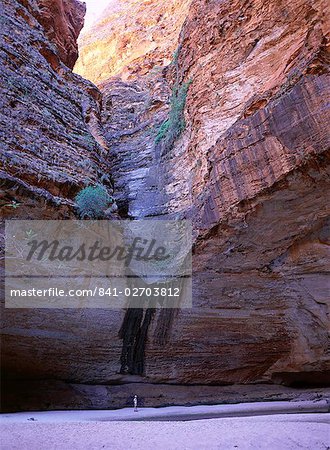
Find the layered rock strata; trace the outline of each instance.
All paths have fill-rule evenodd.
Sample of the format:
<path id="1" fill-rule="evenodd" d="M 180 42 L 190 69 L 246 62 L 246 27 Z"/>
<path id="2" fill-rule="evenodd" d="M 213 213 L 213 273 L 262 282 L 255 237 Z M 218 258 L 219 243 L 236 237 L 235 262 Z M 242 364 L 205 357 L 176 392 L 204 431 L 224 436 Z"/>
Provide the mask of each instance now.
<path id="1" fill-rule="evenodd" d="M 160 68 L 170 63 L 173 54 L 176 50 L 178 36 L 183 23 L 186 18 L 191 0 L 169 0 L 165 2 L 156 0 L 111 0 L 99 21 L 86 31 L 82 33 L 79 39 L 80 55 L 75 67 L 76 72 L 97 84 L 107 80 L 112 76 L 119 75 L 124 79 L 134 79 L 138 75 L 146 74 L 156 67 Z"/>
<path id="2" fill-rule="evenodd" d="M 329 189 L 329 134 L 328 130 L 329 114 L 327 103 L 329 97 L 326 2 L 311 3 L 304 1 L 281 3 L 199 1 L 193 1 L 179 38 L 178 51 L 169 66 L 152 70 L 145 76 L 138 71 L 134 79 L 113 78 L 100 84 L 104 98 L 103 121 L 113 162 L 113 174 L 121 204 L 122 215 L 134 218 L 161 216 L 193 219 L 196 242 L 194 252 L 194 310 L 177 313 L 168 323 L 172 323 L 163 349 L 159 348 L 156 315 L 148 337 L 146 356 L 146 374 L 153 379 L 185 383 L 204 382 L 215 383 L 305 379 L 306 383 L 330 371 L 327 353 L 329 322 L 328 310 L 329 244 L 328 203 L 325 194 Z M 171 88 L 192 80 L 187 97 L 185 111 L 186 130 L 170 150 L 156 141 L 157 132 L 171 109 Z"/>
<path id="3" fill-rule="evenodd" d="M 17 23 L 22 33 L 29 37 L 25 45 L 20 33 L 8 32 L 6 43 L 13 48 L 13 56 L 6 56 L 4 68 L 14 79 L 14 87 L 4 92 L 3 100 L 18 102 L 11 106 L 13 132 L 5 135 L 14 137 L 4 149 L 19 160 L 6 167 L 5 178 L 13 181 L 16 190 L 5 202 L 20 201 L 23 187 L 28 208 L 18 207 L 13 213 L 44 218 L 29 200 L 33 192 L 70 205 L 74 194 L 86 180 L 95 181 L 110 165 L 122 218 L 160 217 L 191 218 L 194 226 L 193 309 L 187 310 L 140 312 L 135 318 L 134 333 L 128 336 L 134 352 L 139 350 L 143 333 L 143 360 L 121 371 L 125 333 L 119 334 L 125 319 L 124 311 L 81 310 L 70 313 L 63 311 L 5 311 L 4 331 L 4 365 L 7 376 L 12 379 L 46 379 L 69 380 L 73 385 L 142 382 L 185 384 L 223 384 L 269 382 L 292 384 L 325 384 L 329 373 L 328 336 L 329 229 L 327 193 L 329 189 L 328 77 L 326 3 L 322 1 L 263 2 L 256 0 L 241 2 L 194 0 L 184 13 L 181 2 L 166 2 L 178 16 L 167 20 L 175 25 L 168 34 L 156 31 L 156 44 L 146 45 L 148 2 L 144 2 L 142 25 L 137 29 L 138 18 L 125 14 L 129 8 L 140 8 L 137 2 L 130 1 L 127 9 L 111 10 L 111 46 L 103 43 L 102 33 L 107 31 L 107 17 L 96 27 L 100 32 L 100 44 L 87 42 L 82 51 L 84 70 L 99 83 L 103 98 L 100 112 L 97 89 L 69 71 L 60 58 L 56 42 L 50 44 L 34 13 L 37 3 L 5 2 L 7 27 Z M 186 128 L 171 148 L 165 148 L 162 140 L 156 143 L 157 133 L 172 108 L 171 92 L 174 86 L 182 86 L 191 79 L 184 110 Z M 38 92 L 36 104 L 26 99 L 20 83 L 28 89 L 31 76 L 36 90 L 39 83 L 45 83 L 49 93 Z M 134 45 L 123 51 L 123 23 L 134 38 Z M 93 72 L 95 55 L 99 55 L 103 67 Z M 43 129 L 36 109 L 41 107 L 47 126 Z M 19 82 L 18 68 L 14 64 L 20 64 L 25 76 Z M 40 38 L 47 49 L 43 56 L 38 47 Z M 50 215 L 59 217 L 59 209 L 47 209 Z M 34 140 L 41 146 L 35 151 L 29 147 Z M 42 79 L 49 76 L 56 81 L 46 83 Z M 139 39 L 144 45 L 135 53 Z M 28 123 L 29 113 L 37 123 Z M 120 49 L 118 61 L 112 56 Z M 118 49 L 105 58 L 109 49 Z"/>
<path id="4" fill-rule="evenodd" d="M 93 84 L 72 73 L 70 69 L 77 56 L 76 38 L 83 23 L 84 7 L 78 1 L 66 2 L 59 0 L 55 2 L 45 1 L 4 1 L 2 2 L 1 51 L 1 110 L 0 114 L 1 134 L 1 179 L 8 190 L 2 200 L 2 205 L 9 205 L 3 209 L 5 216 L 12 217 L 13 213 L 20 216 L 42 217 L 34 206 L 34 198 L 39 202 L 47 201 L 59 206 L 72 205 L 72 199 L 77 191 L 88 182 L 94 182 L 107 172 L 107 164 L 105 160 L 108 149 L 102 134 L 100 118 L 101 94 Z M 13 209 L 10 205 L 20 203 L 21 207 Z"/>

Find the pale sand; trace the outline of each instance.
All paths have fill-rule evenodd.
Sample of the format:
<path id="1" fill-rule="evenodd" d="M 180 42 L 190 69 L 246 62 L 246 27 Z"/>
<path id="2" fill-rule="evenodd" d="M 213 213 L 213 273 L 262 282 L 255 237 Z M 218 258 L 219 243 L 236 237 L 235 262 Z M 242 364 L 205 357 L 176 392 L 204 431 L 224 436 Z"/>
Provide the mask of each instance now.
<path id="1" fill-rule="evenodd" d="M 287 450 L 292 449 L 325 450 L 330 448 L 330 414 L 326 413 L 306 414 L 285 414 L 250 417 L 228 418 L 186 421 L 187 422 L 158 422 L 106 421 L 64 422 L 66 413 L 55 413 L 54 423 L 50 423 L 50 416 L 42 423 L 42 417 L 44 413 L 32 413 L 21 415 L 12 415 L 10 421 L 7 414 L 2 416 L 1 433 L 1 450 L 95 450 L 101 449 L 124 450 L 134 449 L 157 450 L 186 450 L 195 449 L 201 450 L 226 449 L 251 450 Z M 36 421 L 27 421 L 27 417 L 36 417 Z M 81 420 L 81 414 L 77 413 L 77 420 Z"/>

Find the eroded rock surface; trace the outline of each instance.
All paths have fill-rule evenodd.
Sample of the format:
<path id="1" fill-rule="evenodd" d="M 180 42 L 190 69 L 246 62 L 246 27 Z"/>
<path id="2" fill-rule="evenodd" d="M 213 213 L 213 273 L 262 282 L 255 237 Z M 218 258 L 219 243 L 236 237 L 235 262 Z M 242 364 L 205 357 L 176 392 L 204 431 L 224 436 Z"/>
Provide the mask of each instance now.
<path id="1" fill-rule="evenodd" d="M 72 69 L 78 57 L 78 47 L 77 40 L 80 32 L 84 24 L 84 17 L 86 10 L 86 5 L 78 0 L 37 0 L 37 4 L 40 12 L 37 16 L 39 21 L 46 31 L 46 37 L 54 44 L 61 59 L 70 69 Z"/>
<path id="2" fill-rule="evenodd" d="M 137 336 L 148 320 L 142 375 L 133 367 L 120 374 L 123 344 L 118 334 L 124 320 L 124 311 L 5 311 L 5 371 L 12 378 L 68 380 L 73 383 L 98 384 L 136 382 L 222 384 L 264 382 L 314 384 L 320 380 L 324 385 L 329 370 L 328 343 L 329 319 L 329 233 L 327 193 L 329 189 L 328 87 L 326 2 L 301 0 L 286 2 L 265 2 L 250 0 L 245 2 L 193 0 L 190 6 L 185 2 L 121 2 L 94 29 L 100 34 L 94 44 L 91 35 L 84 38 L 79 70 L 98 83 L 103 95 L 102 112 L 99 108 L 97 89 L 69 71 L 45 36 L 33 13 L 16 2 L 4 2 L 8 17 L 14 18 L 20 30 L 28 36 L 26 45 L 10 31 L 5 44 L 12 49 L 3 64 L 9 80 L 13 77 L 15 87 L 4 91 L 3 101 L 17 101 L 10 108 L 14 128 L 4 153 L 16 157 L 17 161 L 7 165 L 6 176 L 25 183 L 32 193 L 36 186 L 67 202 L 87 178 L 93 180 L 110 165 L 122 217 L 160 216 L 193 219 L 195 240 L 194 253 L 193 309 L 155 312 L 149 322 L 150 312 L 144 311 L 138 317 Z M 162 142 L 155 142 L 158 129 L 169 114 L 172 86 L 190 81 L 185 108 L 186 129 L 172 148 L 164 150 Z M 33 83 L 36 103 L 25 99 L 23 86 Z M 79 166 L 86 160 L 94 163 L 91 170 Z M 37 208 L 22 211 L 38 218 Z M 40 158 L 42 146 L 53 149 Z M 40 57 L 39 39 L 47 49 Z M 19 73 L 15 64 L 19 64 L 24 73 L 21 80 Z M 31 142 L 38 142 L 38 150 L 30 149 Z M 49 158 L 59 158 L 59 162 L 50 162 Z M 29 113 L 36 124 L 28 122 Z M 34 108 L 46 110 L 40 115 Z M 44 130 L 39 120 L 46 121 Z M 22 166 L 22 174 L 14 174 Z"/>
<path id="3" fill-rule="evenodd" d="M 114 162 L 113 175 L 122 203 L 122 214 L 136 218 L 148 216 L 187 217 L 192 219 L 196 236 L 194 263 L 194 310 L 156 315 L 148 337 L 146 357 L 146 374 L 153 379 L 164 381 L 227 383 L 272 380 L 281 381 L 299 379 L 308 382 L 330 371 L 327 349 L 329 323 L 328 308 L 329 244 L 328 203 L 325 194 L 329 189 L 329 110 L 327 104 L 329 96 L 326 2 L 293 1 L 289 3 L 223 2 L 193 1 L 180 35 L 178 51 L 170 65 L 144 76 L 140 72 L 134 79 L 126 80 L 117 77 L 100 84 L 105 99 L 103 119 Z M 192 80 L 186 103 L 186 130 L 170 151 L 155 143 L 155 136 L 170 107 L 171 87 Z M 169 324 L 166 340 L 158 338 L 162 320 Z"/>
<path id="4" fill-rule="evenodd" d="M 145 76 L 137 76 L 134 82 L 126 81 L 116 78 L 102 84 L 103 100 L 102 120 L 106 138 L 110 147 L 109 156 L 111 160 L 112 174 L 116 189 L 116 195 L 121 215 L 125 217 L 140 218 L 162 214 L 168 198 L 164 190 L 166 174 L 162 173 L 164 169 L 161 156 L 160 148 L 155 149 L 155 140 L 157 129 L 166 118 L 169 110 L 169 100 L 171 92 L 171 87 L 163 75 L 163 70 L 156 70 Z"/>
<path id="5" fill-rule="evenodd" d="M 137 74 L 146 74 L 156 66 L 161 67 L 170 63 L 177 46 L 178 37 L 183 23 L 186 18 L 191 0 L 184 0 L 180 1 L 174 0 L 163 1 L 153 0 L 112 0 L 104 12 L 102 18 L 98 21 L 79 38 L 80 48 L 80 55 L 74 70 L 81 75 L 97 84 L 107 80 L 112 76 L 120 74 L 123 79 L 134 79 Z"/>
<path id="6" fill-rule="evenodd" d="M 275 401 L 317 401 L 329 399 L 330 390 L 322 388 L 296 389 L 283 386 L 269 385 L 205 386 L 189 386 L 162 384 L 134 383 L 114 385 L 94 385 L 74 384 L 56 380 L 36 381 L 25 381 L 24 384 L 17 381 L 11 382 L 10 394 L 3 397 L 2 407 L 4 412 L 21 411 L 60 410 L 119 409 L 125 407 L 132 407 L 133 398 L 137 393 L 140 407 L 178 406 L 183 405 L 191 406 L 196 405 Z"/>
<path id="7" fill-rule="evenodd" d="M 4 0 L 2 4 L 1 49 L 1 110 L 0 114 L 1 134 L 1 178 L 8 188 L 2 204 L 21 203 L 23 208 L 14 210 L 9 207 L 3 211 L 9 218 L 14 212 L 20 216 L 26 202 L 34 210 L 32 214 L 27 207 L 24 212 L 30 217 L 42 217 L 34 208 L 32 198 L 47 200 L 56 205 L 72 205 L 72 199 L 75 194 L 85 183 L 94 182 L 107 170 L 105 160 L 108 149 L 103 137 L 99 118 L 101 95 L 97 88 L 91 83 L 72 73 L 66 64 L 71 65 L 77 56 L 75 38 L 81 28 L 84 8 L 79 2 L 56 2 L 34 1 L 24 2 Z M 77 14 L 77 21 L 71 19 L 74 10 Z M 23 191 L 26 195 L 25 201 Z"/>
<path id="8" fill-rule="evenodd" d="M 1 4 L 1 52 L 0 56 L 1 78 L 0 118 L 1 148 L 1 245 L 4 237 L 3 219 L 56 219 L 73 218 L 73 197 L 85 184 L 97 182 L 105 174 L 109 173 L 106 159 L 108 148 L 104 139 L 100 118 L 101 94 L 93 84 L 72 73 L 66 64 L 72 65 L 76 48 L 74 37 L 81 25 L 83 6 L 75 1 L 51 2 L 4 0 Z M 108 332 L 112 319 L 120 328 L 120 320 L 114 312 L 102 313 L 95 311 L 2 309 L 2 378 L 35 379 L 46 378 L 57 372 L 60 378 L 84 377 L 83 373 L 90 364 L 88 347 L 94 355 L 97 336 L 92 337 L 92 329 L 102 330 L 99 338 L 108 349 L 111 344 L 103 341 Z M 70 361 L 76 360 L 82 371 L 72 368 Z M 86 364 L 80 359 L 86 344 Z M 54 34 L 51 29 L 52 25 L 61 27 Z M 71 32 L 65 36 L 65 23 Z M 4 301 L 4 293 L 2 289 L 0 298 Z M 115 361 L 119 348 L 112 357 Z M 74 357 L 75 348 L 80 350 Z M 67 59 L 69 55 L 72 60 L 69 64 Z M 71 21 L 71 14 L 77 14 Z M 65 367 L 70 369 L 64 375 Z M 66 55 L 62 60 L 61 51 Z"/>

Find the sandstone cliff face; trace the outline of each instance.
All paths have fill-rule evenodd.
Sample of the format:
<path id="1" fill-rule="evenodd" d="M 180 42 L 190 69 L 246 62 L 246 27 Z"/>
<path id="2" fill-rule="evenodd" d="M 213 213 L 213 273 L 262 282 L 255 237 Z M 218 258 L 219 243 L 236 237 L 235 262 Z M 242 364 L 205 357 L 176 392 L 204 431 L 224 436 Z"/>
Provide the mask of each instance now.
<path id="1" fill-rule="evenodd" d="M 131 78 L 139 74 L 145 74 L 152 68 L 169 64 L 176 49 L 178 36 L 183 23 L 186 17 L 191 0 L 169 0 L 165 2 L 156 0 L 112 0 L 105 11 L 102 19 L 95 24 L 79 38 L 81 51 L 74 71 L 97 84 L 107 80 L 112 76 L 121 74 L 122 78 Z"/>
<path id="2" fill-rule="evenodd" d="M 102 136 L 99 118 L 101 96 L 96 87 L 71 72 L 66 65 L 72 66 L 77 55 L 76 37 L 82 24 L 84 7 L 78 2 L 12 1 L 2 1 L 1 78 L 1 154 L 2 164 L 1 177 L 8 188 L 2 204 L 21 203 L 23 207 L 14 209 L 10 207 L 4 208 L 5 215 L 9 217 L 15 216 L 42 217 L 32 199 L 39 201 L 48 201 L 56 205 L 72 205 L 72 199 L 77 190 L 87 182 L 97 180 L 102 172 L 107 171 L 104 157 L 107 152 L 107 146 Z M 71 16 L 76 7 L 78 13 L 74 21 Z"/>
<path id="3" fill-rule="evenodd" d="M 183 77 L 191 77 L 194 81 L 190 88 L 187 107 L 188 138 L 183 137 L 182 144 L 186 150 L 176 165 L 189 167 L 191 187 L 185 190 L 193 205 L 190 210 L 201 238 L 195 257 L 197 298 L 214 308 L 225 307 L 227 318 L 236 322 L 237 314 L 228 310 L 241 305 L 240 314 L 246 309 L 246 317 L 240 320 L 240 344 L 247 345 L 245 365 L 249 366 L 243 377 L 276 377 L 278 372 L 299 372 L 318 371 L 330 370 L 327 355 L 327 335 L 329 321 L 326 290 L 329 266 L 324 254 L 329 252 L 329 225 L 326 221 L 329 213 L 325 193 L 329 188 L 329 133 L 326 125 L 329 121 L 329 110 L 326 104 L 329 92 L 327 40 L 326 7 L 325 2 L 271 2 L 266 5 L 262 2 L 221 2 L 211 2 L 195 1 L 181 36 L 181 49 L 179 61 Z M 250 346 L 250 328 L 263 332 L 259 335 L 260 353 Z M 309 253 L 300 264 L 288 255 Z M 170 210 L 177 207 L 178 201 L 175 194 L 169 202 Z M 179 199 L 187 185 L 184 179 L 178 186 Z M 264 364 L 254 365 L 250 357 L 263 357 Z M 171 170 L 174 181 L 181 178 L 181 170 Z M 199 30 L 207 28 L 211 31 L 200 36 Z M 265 341 L 273 344 L 269 348 Z"/>
<path id="4" fill-rule="evenodd" d="M 327 108 L 328 88 L 326 3 L 321 1 L 311 4 L 307 1 L 277 2 L 206 2 L 202 0 L 193 2 L 180 35 L 178 53 L 168 68 L 155 68 L 144 76 L 139 72 L 130 80 L 114 78 L 100 84 L 104 100 L 103 119 L 113 164 L 112 171 L 123 214 L 134 218 L 162 215 L 192 218 L 197 237 L 194 260 L 194 310 L 155 316 L 149 331 L 146 354 L 146 373 L 152 380 L 163 381 L 228 383 L 271 380 L 312 382 L 330 369 L 327 354 L 328 313 L 326 288 L 329 268 L 327 258 L 329 243 L 328 205 L 324 194 L 328 189 L 329 112 Z M 182 83 L 192 79 L 185 110 L 187 129 L 169 152 L 154 142 L 157 130 L 168 114 L 171 90 L 175 81 Z M 160 323 L 165 320 L 170 324 L 165 340 L 159 340 Z"/>
<path id="5" fill-rule="evenodd" d="M 109 147 L 109 157 L 111 161 L 111 172 L 116 188 L 116 198 L 122 217 L 140 218 L 150 216 L 156 216 L 164 212 L 168 197 L 165 191 L 167 169 L 162 162 L 160 152 L 155 147 L 155 140 L 157 129 L 166 118 L 169 111 L 169 100 L 171 92 L 171 86 L 164 77 L 163 70 L 155 70 L 144 76 L 137 76 L 134 81 L 128 82 L 115 78 L 103 83 L 101 87 L 103 94 L 102 122 Z"/>
<path id="6" fill-rule="evenodd" d="M 108 148 L 103 136 L 100 116 L 101 94 L 93 84 L 72 73 L 66 64 L 72 65 L 76 48 L 74 37 L 81 25 L 83 7 L 74 1 L 51 2 L 4 0 L 1 4 L 1 52 L 0 56 L 1 78 L 0 140 L 1 154 L 1 244 L 3 244 L 3 219 L 60 219 L 73 217 L 73 197 L 85 184 L 98 181 L 108 170 L 106 159 Z M 104 320 L 103 336 L 106 335 L 109 322 L 106 313 L 100 320 L 98 312 L 64 311 L 16 310 L 2 309 L 2 345 L 1 360 L 4 379 L 12 377 L 22 379 L 52 377 L 57 370 L 60 378 L 64 375 L 62 371 L 69 363 L 75 347 L 82 349 L 75 338 L 76 332 L 88 335 L 91 328 L 96 329 Z M 66 375 L 75 377 L 71 367 Z M 52 19 L 57 28 L 54 35 Z M 71 20 L 73 12 L 79 14 Z M 85 340 L 81 334 L 78 341 Z M 61 52 L 66 55 L 62 60 Z M 85 365 L 79 360 L 80 367 Z"/>
<path id="7" fill-rule="evenodd" d="M 82 56 L 77 68 L 99 84 L 102 94 L 102 127 L 99 122 L 98 90 L 62 65 L 57 49 L 50 45 L 30 10 L 24 9 L 24 19 L 17 2 L 5 3 L 7 13 L 30 38 L 26 45 L 11 32 L 5 41 L 17 50 L 3 63 L 6 71 L 15 64 L 20 53 L 27 54 L 22 65 L 27 81 L 32 73 L 37 88 L 49 71 L 54 80 L 45 96 L 42 89 L 37 90 L 38 101 L 51 115 L 44 130 L 27 122 L 27 102 L 17 89 L 12 96 L 20 108 L 12 123 L 18 123 L 24 132 L 16 133 L 26 149 L 38 131 L 38 145 L 50 145 L 52 152 L 41 158 L 30 150 L 20 160 L 25 172 L 15 176 L 16 166 L 7 165 L 5 177 L 34 192 L 40 188 L 70 204 L 70 198 L 86 178 L 93 180 L 110 165 L 121 215 L 136 218 L 147 216 L 189 217 L 194 223 L 194 306 L 191 310 L 155 312 L 141 311 L 134 318 L 138 324 L 136 335 L 130 337 L 133 348 L 140 346 L 139 336 L 148 329 L 144 342 L 144 374 L 131 365 L 125 373 L 121 373 L 120 357 L 124 348 L 118 334 L 124 319 L 124 311 L 5 311 L 5 372 L 15 379 L 55 379 L 72 381 L 77 396 L 79 383 L 149 382 L 219 384 L 269 382 L 324 383 L 329 366 L 327 351 L 329 320 L 328 316 L 329 230 L 326 193 L 329 188 L 329 146 L 327 98 L 326 3 L 321 1 L 264 2 L 251 0 L 245 2 L 193 0 L 191 4 L 179 2 L 122 2 L 94 29 L 100 33 L 100 42 L 83 41 Z M 169 114 L 173 84 L 190 81 L 185 110 L 186 129 L 170 150 L 155 142 L 157 131 Z M 88 159 L 95 163 L 92 170 L 73 168 L 73 162 Z M 20 158 L 21 151 L 12 140 L 5 149 Z M 41 39 L 47 50 L 42 57 L 35 46 Z M 62 159 L 59 166 L 46 159 L 56 154 Z M 8 103 L 11 91 L 6 89 L 3 97 Z M 81 136 L 92 136 L 92 147 Z M 38 185 L 35 179 L 38 172 L 44 174 Z M 20 209 L 34 217 L 36 210 Z M 172 57 L 179 36 L 179 51 Z M 53 98 L 52 107 L 46 101 L 51 94 Z M 33 120 L 39 117 L 33 106 Z M 35 71 L 33 62 L 43 70 Z M 148 39 L 151 29 L 155 40 Z M 68 178 L 61 183 L 62 173 Z"/>
<path id="8" fill-rule="evenodd" d="M 187 23 L 182 33 L 179 60 L 182 78 L 193 77 L 187 108 L 191 130 L 188 153 L 198 157 L 194 164 L 195 173 L 192 182 L 192 194 L 195 199 L 204 189 L 210 169 L 210 159 L 214 158 L 215 149 L 226 151 L 219 141 L 236 124 L 241 123 L 243 128 L 237 136 L 230 136 L 238 147 L 233 149 L 234 154 L 244 148 L 245 135 L 250 139 L 249 145 L 263 146 L 266 164 L 275 171 L 274 178 L 268 181 L 266 172 L 257 177 L 266 179 L 259 185 L 250 172 L 257 166 L 261 172 L 265 166 L 256 154 L 256 163 L 249 159 L 242 168 L 238 168 L 237 173 L 247 177 L 247 183 L 235 176 L 234 186 L 230 186 L 231 193 L 224 196 L 229 199 L 220 206 L 225 209 L 230 205 L 245 198 L 253 197 L 257 191 L 272 183 L 295 166 L 301 164 L 306 152 L 312 152 L 299 142 L 299 134 L 309 134 L 302 126 L 306 116 L 317 114 L 314 134 L 318 139 L 314 146 L 320 151 L 324 150 L 324 103 L 314 112 L 313 105 L 323 100 L 320 92 L 327 88 L 325 74 L 327 70 L 327 42 L 328 18 L 326 2 L 320 1 L 312 5 L 308 2 L 261 2 L 255 1 L 231 3 L 212 1 L 205 7 L 204 1 L 194 1 Z M 286 156 L 277 156 L 274 148 L 270 155 L 276 162 L 268 164 L 267 144 L 276 146 L 273 132 L 288 135 L 280 153 L 294 144 L 297 149 Z M 266 135 L 258 140 L 260 125 L 253 121 L 259 118 L 262 123 L 270 110 L 273 116 L 278 111 L 280 124 L 268 125 L 278 128 L 260 131 Z M 237 184 L 249 185 L 239 195 L 235 194 Z M 208 28 L 209 32 L 201 35 L 200 30 Z M 221 180 L 222 187 L 227 185 L 226 180 Z M 286 93 L 291 104 L 287 106 Z M 280 164 L 280 168 L 273 168 L 275 164 Z M 277 104 L 285 102 L 282 108 Z M 225 175 L 225 168 L 220 175 Z M 287 134 L 294 132 L 295 136 Z"/>
<path id="9" fill-rule="evenodd" d="M 71 69 L 72 69 L 78 57 L 78 49 L 77 40 L 84 23 L 84 17 L 86 10 L 86 6 L 78 0 L 36 0 L 39 8 L 38 20 L 44 28 L 46 32 L 46 37 L 56 46 L 60 59 Z"/>

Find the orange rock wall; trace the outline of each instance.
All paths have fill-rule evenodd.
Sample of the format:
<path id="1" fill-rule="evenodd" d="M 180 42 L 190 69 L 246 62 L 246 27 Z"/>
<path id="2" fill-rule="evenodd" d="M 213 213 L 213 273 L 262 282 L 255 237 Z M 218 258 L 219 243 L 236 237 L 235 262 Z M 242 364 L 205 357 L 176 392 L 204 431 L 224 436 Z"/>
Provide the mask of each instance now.
<path id="1" fill-rule="evenodd" d="M 3 66 L 6 79 L 14 82 L 3 91 L 6 113 L 0 117 L 5 128 L 9 113 L 14 133 L 7 133 L 3 153 L 7 159 L 4 177 L 11 190 L 5 201 L 25 199 L 28 207 L 6 210 L 7 217 L 43 217 L 47 214 L 60 215 L 56 208 L 41 210 L 29 199 L 49 193 L 52 199 L 72 206 L 72 197 L 87 178 L 95 183 L 102 171 L 111 171 L 121 216 L 135 218 L 155 216 L 192 218 L 194 226 L 193 309 L 178 311 L 157 311 L 152 317 L 145 342 L 144 374 L 119 372 L 123 341 L 117 336 L 124 319 L 124 311 L 83 310 L 79 311 L 4 311 L 4 366 L 6 375 L 14 379 L 68 380 L 76 384 L 141 382 L 186 384 L 281 383 L 324 384 L 329 371 L 328 342 L 329 207 L 326 193 L 329 189 L 328 70 L 326 3 L 322 1 L 292 0 L 284 2 L 194 0 L 190 2 L 123 1 L 111 7 L 100 22 L 81 41 L 81 56 L 75 69 L 98 84 L 103 95 L 91 84 L 72 74 L 63 62 L 57 37 L 53 39 L 36 18 L 37 4 L 31 0 L 27 5 L 14 1 L 5 1 L 7 19 L 14 18 L 26 44 L 8 28 Z M 180 83 L 192 79 L 185 107 L 186 130 L 168 152 L 154 142 L 159 128 L 168 115 L 172 87 L 177 76 Z M 145 310 L 140 318 L 139 333 L 147 316 Z M 18 75 L 18 67 L 25 74 L 21 80 Z M 38 143 L 38 148 L 29 147 L 33 141 Z M 101 391 L 99 404 L 105 405 Z M 140 344 L 136 335 L 132 345 Z"/>
<path id="2" fill-rule="evenodd" d="M 153 0 L 122 0 L 111 2 L 101 19 L 79 37 L 80 55 L 75 67 L 74 71 L 98 85 L 112 76 L 120 75 L 124 78 L 132 78 L 139 74 L 145 74 L 156 66 L 163 66 L 169 64 L 177 47 L 179 32 L 186 17 L 191 0 L 184 0 L 180 1 L 174 0 L 163 1 Z"/>

